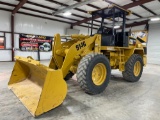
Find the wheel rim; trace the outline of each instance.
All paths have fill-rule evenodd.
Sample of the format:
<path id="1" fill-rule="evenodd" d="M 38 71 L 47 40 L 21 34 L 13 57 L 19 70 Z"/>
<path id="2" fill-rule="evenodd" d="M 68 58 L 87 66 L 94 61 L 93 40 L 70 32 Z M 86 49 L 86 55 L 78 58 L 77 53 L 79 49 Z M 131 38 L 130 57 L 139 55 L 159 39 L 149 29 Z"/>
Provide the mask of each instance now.
<path id="1" fill-rule="evenodd" d="M 137 61 L 134 66 L 134 75 L 137 76 L 140 74 L 141 68 L 141 63 L 138 61 Z"/>
<path id="2" fill-rule="evenodd" d="M 107 74 L 106 66 L 102 63 L 98 63 L 97 66 L 96 64 L 92 71 L 92 80 L 95 85 L 99 85 L 98 86 L 103 84 L 106 78 Z"/>

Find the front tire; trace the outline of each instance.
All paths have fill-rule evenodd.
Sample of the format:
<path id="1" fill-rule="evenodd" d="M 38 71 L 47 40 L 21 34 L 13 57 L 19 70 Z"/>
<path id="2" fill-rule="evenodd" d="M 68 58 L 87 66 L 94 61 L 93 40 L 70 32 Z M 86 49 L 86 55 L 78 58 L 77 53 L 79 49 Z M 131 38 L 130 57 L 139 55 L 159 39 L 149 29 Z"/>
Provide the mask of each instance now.
<path id="1" fill-rule="evenodd" d="M 122 72 L 123 78 L 127 81 L 131 82 L 135 82 L 139 81 L 139 80 L 141 77 L 143 70 L 143 61 L 142 57 L 138 54 L 133 54 L 126 63 L 125 66 L 125 71 Z"/>
<path id="2" fill-rule="evenodd" d="M 86 93 L 93 94 L 98 94 L 104 91 L 107 86 L 108 86 L 109 80 L 111 76 L 111 69 L 109 61 L 107 57 L 102 54 L 98 54 L 92 53 L 93 54 L 89 54 L 84 57 L 83 57 L 78 66 L 77 73 L 77 80 L 80 86 Z"/>

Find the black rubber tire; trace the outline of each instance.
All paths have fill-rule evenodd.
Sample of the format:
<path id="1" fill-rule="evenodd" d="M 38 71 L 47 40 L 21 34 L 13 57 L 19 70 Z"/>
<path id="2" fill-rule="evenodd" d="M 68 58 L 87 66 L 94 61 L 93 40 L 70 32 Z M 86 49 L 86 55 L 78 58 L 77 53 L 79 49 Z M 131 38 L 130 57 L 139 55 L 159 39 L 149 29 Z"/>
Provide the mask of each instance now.
<path id="1" fill-rule="evenodd" d="M 66 81 L 70 80 L 70 77 L 71 79 L 74 74 L 71 72 L 69 72 L 64 79 Z"/>
<path id="2" fill-rule="evenodd" d="M 98 94 L 104 91 L 105 89 L 108 85 L 111 75 L 111 69 L 109 61 L 107 57 L 102 54 L 98 54 L 93 53 L 89 54 L 82 58 L 78 66 L 77 73 L 77 80 L 80 86 L 86 93 L 94 95 L 94 94 Z M 93 83 L 92 78 L 92 71 L 95 65 L 99 64 L 97 63 L 103 63 L 105 66 L 107 70 L 107 75 L 105 81 L 102 83 L 103 84 L 98 86 Z"/>
<path id="3" fill-rule="evenodd" d="M 143 60 L 141 56 L 138 54 L 133 54 L 128 60 L 125 65 L 125 71 L 122 72 L 123 78 L 127 81 L 132 82 L 136 82 L 140 80 L 143 70 L 143 65 L 144 67 L 143 62 Z M 135 76 L 134 73 L 134 66 L 137 61 L 139 61 L 141 65 L 141 70 L 138 76 Z"/>

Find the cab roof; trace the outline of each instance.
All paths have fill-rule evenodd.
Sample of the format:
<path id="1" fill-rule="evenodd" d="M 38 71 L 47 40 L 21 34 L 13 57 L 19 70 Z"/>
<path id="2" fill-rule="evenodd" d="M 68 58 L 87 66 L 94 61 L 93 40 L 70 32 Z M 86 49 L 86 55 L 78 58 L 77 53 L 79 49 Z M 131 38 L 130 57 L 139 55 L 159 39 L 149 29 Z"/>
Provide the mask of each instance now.
<path id="1" fill-rule="evenodd" d="M 124 9 L 116 5 L 112 5 L 111 7 L 107 7 L 102 9 L 91 12 L 90 12 L 93 16 L 97 16 L 97 15 L 104 18 L 108 18 L 111 17 L 112 18 L 114 14 L 116 18 L 117 17 L 121 17 L 123 14 L 124 12 L 126 15 L 130 15 L 131 13 L 131 11 L 127 10 Z"/>

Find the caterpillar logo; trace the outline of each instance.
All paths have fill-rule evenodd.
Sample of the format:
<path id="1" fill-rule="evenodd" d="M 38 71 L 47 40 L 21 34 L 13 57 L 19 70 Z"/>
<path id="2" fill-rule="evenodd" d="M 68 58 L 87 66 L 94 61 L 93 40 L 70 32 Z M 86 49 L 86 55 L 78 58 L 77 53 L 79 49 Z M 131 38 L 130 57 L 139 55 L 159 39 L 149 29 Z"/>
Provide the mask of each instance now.
<path id="1" fill-rule="evenodd" d="M 42 39 L 46 39 L 46 36 L 38 36 L 38 38 Z"/>
<path id="2" fill-rule="evenodd" d="M 86 45 L 85 41 L 81 42 L 80 44 L 76 45 L 76 47 L 77 51 L 81 49 L 86 46 Z"/>

